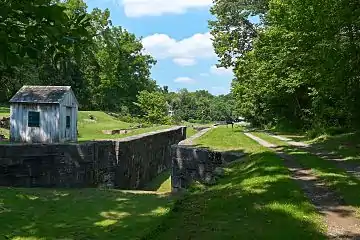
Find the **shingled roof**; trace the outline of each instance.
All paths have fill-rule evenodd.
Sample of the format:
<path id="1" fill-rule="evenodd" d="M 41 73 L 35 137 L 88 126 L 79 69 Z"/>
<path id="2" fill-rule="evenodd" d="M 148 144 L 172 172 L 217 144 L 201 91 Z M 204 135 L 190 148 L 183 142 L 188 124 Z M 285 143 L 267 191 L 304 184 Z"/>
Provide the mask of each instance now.
<path id="1" fill-rule="evenodd" d="M 63 98 L 65 94 L 72 90 L 70 86 L 24 86 L 11 98 L 10 103 L 60 103 Z"/>

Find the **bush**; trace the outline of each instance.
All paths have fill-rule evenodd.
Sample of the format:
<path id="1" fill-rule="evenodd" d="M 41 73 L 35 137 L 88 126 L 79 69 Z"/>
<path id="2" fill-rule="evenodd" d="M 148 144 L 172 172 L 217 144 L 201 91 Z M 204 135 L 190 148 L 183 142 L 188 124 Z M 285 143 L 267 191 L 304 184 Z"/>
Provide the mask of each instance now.
<path id="1" fill-rule="evenodd" d="M 339 127 L 331 127 L 327 129 L 326 128 L 326 133 L 330 135 L 337 135 L 347 133 L 349 130 L 345 128 Z"/>

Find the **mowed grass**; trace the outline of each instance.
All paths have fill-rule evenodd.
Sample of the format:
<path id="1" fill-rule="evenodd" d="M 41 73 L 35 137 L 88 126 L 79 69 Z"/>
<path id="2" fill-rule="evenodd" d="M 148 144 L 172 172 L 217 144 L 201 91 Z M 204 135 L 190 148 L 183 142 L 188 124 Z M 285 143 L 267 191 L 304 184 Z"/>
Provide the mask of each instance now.
<path id="1" fill-rule="evenodd" d="M 126 134 L 110 135 L 106 135 L 101 131 L 104 130 L 128 129 L 137 124 L 132 124 L 120 121 L 114 117 L 111 116 L 103 112 L 97 111 L 80 111 L 78 115 L 78 124 L 79 136 L 78 141 L 85 141 L 101 139 L 118 139 L 126 137 L 159 130 L 170 128 L 171 126 L 162 125 L 145 128 L 136 129 Z M 95 121 L 90 119 L 89 116 L 90 115 L 94 116 L 96 120 Z"/>
<path id="2" fill-rule="evenodd" d="M 196 134 L 197 132 L 194 128 L 190 127 L 187 127 L 186 133 L 186 137 L 188 138 Z"/>
<path id="3" fill-rule="evenodd" d="M 118 139 L 126 137 L 164 129 L 169 128 L 172 126 L 161 125 L 153 126 L 145 128 L 136 129 L 126 134 L 112 135 L 106 135 L 101 131 L 103 130 L 128 129 L 137 124 L 133 124 L 120 121 L 117 119 L 103 112 L 99 111 L 79 111 L 78 116 L 78 130 L 79 132 L 78 141 L 82 142 L 87 141 L 95 140 L 114 139 Z M 0 107 L 0 116 L 9 116 L 9 108 L 4 107 Z M 0 134 L 5 135 L 8 139 L 9 135 L 9 130 L 5 129 L 0 129 Z M 89 115 L 95 116 L 95 120 L 90 119 Z"/>
<path id="4" fill-rule="evenodd" d="M 276 139 L 266 134 L 262 133 L 255 133 L 253 134 L 271 143 L 273 143 L 279 146 L 282 146 L 285 152 L 293 156 L 303 167 L 307 168 L 312 169 L 313 173 L 322 180 L 330 187 L 335 191 L 341 196 L 342 196 L 346 203 L 352 206 L 356 209 L 360 218 L 360 180 L 355 177 L 336 167 L 336 166 L 333 162 L 321 158 L 298 148 L 289 146 L 286 142 Z"/>
<path id="5" fill-rule="evenodd" d="M 354 162 L 360 165 L 360 132 L 355 132 L 351 133 L 343 134 L 332 136 L 327 135 L 319 137 L 308 142 L 314 147 L 326 150 L 333 153 L 350 162 Z"/>
<path id="6" fill-rule="evenodd" d="M 226 177 L 220 180 L 217 185 L 210 187 L 201 186 L 192 188 L 170 213 L 161 226 L 144 239 L 251 239 L 327 239 L 324 235 L 324 226 L 319 215 L 305 197 L 295 182 L 290 178 L 288 169 L 283 166 L 282 161 L 273 153 L 262 147 L 239 131 L 225 128 L 217 128 L 208 133 L 197 141 L 199 146 L 220 150 L 243 151 L 248 153 L 248 157 L 241 163 L 237 163 L 226 169 Z"/>
<path id="7" fill-rule="evenodd" d="M 0 188 L 0 239 L 27 240 L 66 239 L 72 240 L 84 239 L 140 239 L 159 224 L 163 216 L 167 214 L 173 203 L 171 199 L 167 196 L 158 194 L 141 194 L 133 192 L 127 192 L 112 190 L 86 189 L 70 190 L 27 189 Z"/>
<path id="8" fill-rule="evenodd" d="M 351 132 L 343 134 L 333 135 L 322 135 L 313 139 L 309 137 L 302 133 L 291 133 L 293 134 L 278 132 L 279 135 L 287 137 L 296 141 L 302 141 L 307 143 L 316 148 L 325 150 L 332 153 L 337 155 L 347 161 L 356 163 L 360 165 L 360 132 Z"/>
<path id="9" fill-rule="evenodd" d="M 0 107 L 0 118 L 5 117 L 9 117 L 10 115 L 10 109 L 9 107 L 1 106 Z"/>

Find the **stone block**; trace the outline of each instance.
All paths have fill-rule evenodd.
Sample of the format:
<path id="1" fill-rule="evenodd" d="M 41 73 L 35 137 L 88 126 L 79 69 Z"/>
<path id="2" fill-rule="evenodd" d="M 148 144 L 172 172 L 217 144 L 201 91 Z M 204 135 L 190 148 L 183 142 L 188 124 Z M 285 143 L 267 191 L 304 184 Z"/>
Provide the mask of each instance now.
<path id="1" fill-rule="evenodd" d="M 158 131 L 125 138 L 117 141 L 97 141 L 79 144 L 14 144 L 0 145 L 0 186 L 35 187 L 93 187 L 100 186 L 108 188 L 139 189 L 163 171 L 170 168 L 173 160 L 171 156 L 171 145 L 176 144 L 184 139 L 184 127 L 176 127 L 171 129 Z"/>

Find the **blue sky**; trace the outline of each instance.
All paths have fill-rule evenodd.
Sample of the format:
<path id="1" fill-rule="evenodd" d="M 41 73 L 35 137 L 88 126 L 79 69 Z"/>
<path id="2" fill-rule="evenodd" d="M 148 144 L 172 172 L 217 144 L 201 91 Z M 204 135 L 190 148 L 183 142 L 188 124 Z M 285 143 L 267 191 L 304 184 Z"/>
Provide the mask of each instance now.
<path id="1" fill-rule="evenodd" d="M 111 19 L 114 25 L 122 26 L 139 37 L 142 37 L 144 46 L 147 52 L 154 56 L 158 61 L 152 72 L 152 76 L 157 82 L 161 86 L 165 85 L 169 86 L 170 90 L 175 91 L 182 88 L 186 88 L 192 91 L 200 89 L 205 89 L 216 95 L 229 93 L 230 89 L 230 85 L 233 75 L 231 70 L 220 68 L 216 68 L 217 58 L 214 52 L 207 23 L 212 17 L 209 11 L 212 0 L 86 0 L 89 10 L 96 7 L 102 9 L 109 8 L 111 12 Z"/>

